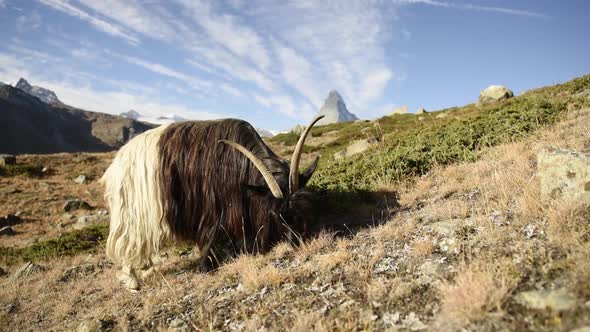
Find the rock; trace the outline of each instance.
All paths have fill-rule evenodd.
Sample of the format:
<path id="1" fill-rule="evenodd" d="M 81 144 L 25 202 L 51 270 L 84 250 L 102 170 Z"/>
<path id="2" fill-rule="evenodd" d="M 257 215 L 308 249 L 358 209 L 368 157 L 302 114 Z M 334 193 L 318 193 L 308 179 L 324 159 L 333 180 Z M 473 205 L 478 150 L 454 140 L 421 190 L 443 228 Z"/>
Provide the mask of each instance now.
<path id="1" fill-rule="evenodd" d="M 111 331 L 113 330 L 114 322 L 93 318 L 89 318 L 84 320 L 80 323 L 76 329 L 76 332 L 94 332 Z"/>
<path id="2" fill-rule="evenodd" d="M 190 331 L 188 324 L 181 318 L 179 317 L 175 317 L 169 324 L 169 330 L 171 331 L 182 332 L 186 332 Z"/>
<path id="3" fill-rule="evenodd" d="M 499 101 L 505 99 L 512 98 L 514 95 L 512 91 L 505 87 L 500 85 L 492 85 L 487 88 L 481 91 L 477 103 L 478 106 L 488 103 Z"/>
<path id="4" fill-rule="evenodd" d="M 333 90 L 329 92 L 329 94 L 320 110 L 319 115 L 324 115 L 326 116 L 317 123 L 319 125 L 326 125 L 326 124 L 343 122 L 359 120 L 357 116 L 349 112 L 343 99 L 337 91 Z"/>
<path id="5" fill-rule="evenodd" d="M 79 199 L 69 199 L 71 200 L 67 200 L 63 207 L 64 211 L 68 212 L 79 209 L 90 210 L 93 208 L 86 202 Z"/>
<path id="6" fill-rule="evenodd" d="M 358 154 L 366 151 L 372 147 L 378 142 L 374 139 L 364 139 L 355 141 L 343 150 L 334 154 L 334 159 L 338 159 L 350 157 L 356 154 Z"/>
<path id="7" fill-rule="evenodd" d="M 82 184 L 86 183 L 87 178 L 86 177 L 85 175 L 79 175 L 74 181 L 75 183 Z"/>
<path id="8" fill-rule="evenodd" d="M 1 228 L 0 229 L 0 236 L 10 236 L 16 234 L 14 230 L 10 226 L 6 226 Z"/>
<path id="9" fill-rule="evenodd" d="M 529 308 L 534 309 L 543 310 L 547 308 L 557 311 L 564 311 L 573 308 L 576 304 L 576 298 L 565 289 L 561 288 L 562 289 L 550 290 L 538 290 L 522 292 L 516 295 L 515 300 L 519 303 Z"/>
<path id="10" fill-rule="evenodd" d="M 439 113 L 441 114 L 437 114 L 435 117 L 435 118 L 440 119 L 447 117 L 449 115 L 446 113 Z"/>
<path id="11" fill-rule="evenodd" d="M 3 228 L 7 226 L 11 226 L 22 223 L 24 221 L 19 217 L 20 213 L 18 213 L 13 215 L 9 214 L 3 217 L 0 217 L 0 228 Z"/>
<path id="12" fill-rule="evenodd" d="M 300 135 L 302 134 L 306 127 L 302 125 L 296 125 L 290 132 L 295 134 L 299 136 Z M 309 138 L 313 137 L 311 131 L 310 132 L 308 135 L 308 139 Z"/>
<path id="13" fill-rule="evenodd" d="M 4 154 L 0 154 L 0 166 L 11 165 L 15 165 L 16 163 L 16 158 L 14 155 Z"/>
<path id="14" fill-rule="evenodd" d="M 406 105 L 399 107 L 395 108 L 391 114 L 392 115 L 408 114 L 408 106 L 404 106 Z"/>
<path id="15" fill-rule="evenodd" d="M 13 274 L 10 278 L 9 280 L 10 282 L 14 282 L 20 279 L 22 279 L 41 271 L 45 270 L 45 268 L 41 266 L 31 262 L 28 262 L 23 265 L 15 272 Z"/>
<path id="16" fill-rule="evenodd" d="M 83 264 L 78 266 L 74 266 L 69 268 L 65 270 L 61 277 L 60 276 L 59 281 L 64 282 L 79 278 L 80 277 L 84 277 L 90 275 L 94 273 L 96 269 L 96 266 L 88 263 L 89 264 Z"/>
<path id="17" fill-rule="evenodd" d="M 429 113 L 423 108 L 421 108 L 417 110 L 416 113 L 417 114 L 425 114 Z"/>
<path id="18" fill-rule="evenodd" d="M 93 224 L 101 222 L 106 222 L 110 221 L 108 215 L 94 214 L 96 215 L 91 215 L 83 216 L 79 217 L 77 221 L 73 226 L 74 229 L 81 229 Z"/>
<path id="19" fill-rule="evenodd" d="M 542 196 L 546 198 L 562 198 L 570 200 L 578 200 L 590 206 L 590 157 L 571 151 L 552 147 L 544 149 L 537 154 L 537 173 L 540 183 Z"/>

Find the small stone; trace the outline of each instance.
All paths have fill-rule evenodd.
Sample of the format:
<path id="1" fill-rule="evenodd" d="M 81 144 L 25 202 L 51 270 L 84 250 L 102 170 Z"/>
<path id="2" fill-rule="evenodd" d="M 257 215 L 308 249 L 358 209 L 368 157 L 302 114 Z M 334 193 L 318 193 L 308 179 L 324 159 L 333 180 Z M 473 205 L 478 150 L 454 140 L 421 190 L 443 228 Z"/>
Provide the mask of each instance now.
<path id="1" fill-rule="evenodd" d="M 31 262 L 24 263 L 17 271 L 13 273 L 13 274 L 8 281 L 13 282 L 31 275 L 44 270 L 45 268 L 39 265 L 35 264 Z"/>
<path id="2" fill-rule="evenodd" d="M 94 224 L 100 222 L 105 222 L 109 220 L 108 216 L 104 215 L 96 214 L 97 215 L 92 215 L 80 216 L 77 221 L 77 223 L 73 225 L 74 229 L 80 229 L 92 224 Z"/>
<path id="3" fill-rule="evenodd" d="M 14 235 L 16 234 L 14 230 L 10 226 L 6 226 L 0 229 L 0 236 L 9 236 Z"/>
<path id="4" fill-rule="evenodd" d="M 46 173 L 49 172 L 49 167 L 43 167 L 41 171 L 42 173 Z"/>
<path id="5" fill-rule="evenodd" d="M 71 200 L 67 200 L 63 207 L 64 211 L 67 212 L 79 209 L 90 210 L 93 208 L 87 203 L 79 199 L 69 199 Z"/>
<path id="6" fill-rule="evenodd" d="M 517 302 L 529 308 L 534 309 L 543 310 L 547 308 L 557 311 L 563 311 L 568 310 L 574 307 L 576 303 L 576 298 L 565 289 L 561 288 L 562 289 L 548 290 L 528 291 L 519 293 L 515 298 Z"/>
<path id="7" fill-rule="evenodd" d="M 85 175 L 79 175 L 74 181 L 75 183 L 82 184 L 86 183 L 87 178 L 86 177 Z"/>
<path id="8" fill-rule="evenodd" d="M 94 273 L 96 268 L 94 264 L 87 263 L 89 264 L 83 264 L 78 266 L 74 266 L 69 268 L 65 270 L 61 277 L 60 276 L 59 281 L 66 282 L 79 277 L 84 277 L 90 275 Z"/>
<path id="9" fill-rule="evenodd" d="M 76 332 L 96 332 L 103 331 L 103 325 L 100 320 L 92 318 L 91 318 L 81 322 L 78 326 L 76 330 Z"/>
<path id="10" fill-rule="evenodd" d="M 15 165 L 16 163 L 16 158 L 14 155 L 4 154 L 0 154 L 0 166 L 11 165 Z"/>
<path id="11" fill-rule="evenodd" d="M 179 317 L 175 317 L 169 324 L 169 329 L 172 331 L 183 332 L 187 331 L 186 332 L 190 331 L 190 330 L 187 323 L 181 318 Z"/>

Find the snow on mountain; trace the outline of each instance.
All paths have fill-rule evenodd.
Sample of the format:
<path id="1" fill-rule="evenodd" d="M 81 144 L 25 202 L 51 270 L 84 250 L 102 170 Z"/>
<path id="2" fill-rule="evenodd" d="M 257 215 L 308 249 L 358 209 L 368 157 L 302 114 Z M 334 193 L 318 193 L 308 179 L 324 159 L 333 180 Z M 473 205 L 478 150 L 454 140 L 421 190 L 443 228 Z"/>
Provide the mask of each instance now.
<path id="1" fill-rule="evenodd" d="M 319 115 L 324 115 L 325 117 L 317 123 L 320 125 L 323 125 L 333 123 L 352 121 L 358 120 L 357 116 L 349 112 L 343 99 L 340 95 L 336 90 L 332 90 L 326 99 L 324 104 L 320 110 Z"/>
<path id="2" fill-rule="evenodd" d="M 126 118 L 132 119 L 134 120 L 138 120 L 141 116 L 142 115 L 134 110 L 129 110 L 128 112 L 124 112 L 119 114 L 119 116 Z"/>
<path id="3" fill-rule="evenodd" d="M 168 114 L 170 115 L 160 116 L 156 118 L 156 119 L 160 121 L 168 121 L 177 122 L 185 121 L 189 120 L 185 118 L 175 114 Z"/>
<path id="4" fill-rule="evenodd" d="M 276 135 L 272 133 L 274 132 L 265 129 L 256 127 L 255 129 L 262 138 L 271 138 Z"/>
<path id="5" fill-rule="evenodd" d="M 38 98 L 42 101 L 48 104 L 61 103 L 61 101 L 57 98 L 56 94 L 52 91 L 39 86 L 33 86 L 28 83 L 24 78 L 20 78 L 15 87 L 29 94 Z"/>
<path id="6" fill-rule="evenodd" d="M 171 114 L 158 116 L 146 116 L 134 110 L 130 110 L 130 111 L 118 114 L 121 116 L 127 118 L 149 123 L 158 124 L 168 124 L 176 122 L 186 121 L 189 120 L 181 116 L 175 114 Z"/>

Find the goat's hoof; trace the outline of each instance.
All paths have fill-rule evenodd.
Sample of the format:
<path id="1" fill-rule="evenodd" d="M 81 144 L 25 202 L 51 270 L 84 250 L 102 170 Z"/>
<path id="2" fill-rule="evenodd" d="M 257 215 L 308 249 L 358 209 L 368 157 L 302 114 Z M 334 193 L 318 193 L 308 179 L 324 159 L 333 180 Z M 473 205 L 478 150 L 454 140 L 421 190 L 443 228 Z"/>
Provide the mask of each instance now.
<path id="1" fill-rule="evenodd" d="M 138 291 L 140 287 L 138 279 L 134 276 L 130 274 L 121 271 L 117 273 L 117 277 L 120 282 L 128 289 L 132 291 Z"/>
<path id="2" fill-rule="evenodd" d="M 141 269 L 140 275 L 141 273 L 141 278 L 144 279 L 152 275 L 155 271 L 154 267 L 152 266 L 146 269 L 142 270 Z"/>

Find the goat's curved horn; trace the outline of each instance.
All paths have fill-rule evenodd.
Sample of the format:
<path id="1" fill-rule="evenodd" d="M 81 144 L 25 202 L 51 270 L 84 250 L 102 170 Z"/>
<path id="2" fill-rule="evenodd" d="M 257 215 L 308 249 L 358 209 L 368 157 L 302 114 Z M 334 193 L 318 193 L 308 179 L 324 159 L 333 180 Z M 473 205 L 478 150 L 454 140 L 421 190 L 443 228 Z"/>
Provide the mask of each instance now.
<path id="1" fill-rule="evenodd" d="M 261 173 L 268 186 L 272 193 L 274 197 L 279 199 L 283 199 L 284 197 L 280 188 L 276 180 L 266 165 L 258 158 L 251 152 L 241 145 L 237 143 L 231 141 L 225 140 L 220 140 L 219 142 L 227 144 L 233 147 L 246 156 L 256 167 Z"/>
<path id="2" fill-rule="evenodd" d="M 289 175 L 290 179 L 289 183 L 289 187 L 290 193 L 293 193 L 299 189 L 299 165 L 302 149 L 307 136 L 314 124 L 318 121 L 324 117 L 324 114 L 315 118 L 310 124 L 302 133 L 299 139 L 292 156 Z"/>

